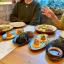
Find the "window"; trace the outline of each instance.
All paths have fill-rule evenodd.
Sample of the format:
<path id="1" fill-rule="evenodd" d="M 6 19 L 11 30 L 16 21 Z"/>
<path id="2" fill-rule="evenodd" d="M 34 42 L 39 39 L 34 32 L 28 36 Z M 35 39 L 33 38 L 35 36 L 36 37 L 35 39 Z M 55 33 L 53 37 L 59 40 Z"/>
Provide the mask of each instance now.
<path id="1" fill-rule="evenodd" d="M 47 6 L 49 0 L 35 0 L 40 3 L 41 7 L 43 7 Z"/>
<path id="2" fill-rule="evenodd" d="M 40 3 L 41 7 L 49 6 L 50 7 L 60 9 L 64 9 L 64 0 L 35 0 Z"/>
<path id="3" fill-rule="evenodd" d="M 64 9 L 64 0 L 49 0 L 48 6 L 54 8 L 60 9 Z"/>

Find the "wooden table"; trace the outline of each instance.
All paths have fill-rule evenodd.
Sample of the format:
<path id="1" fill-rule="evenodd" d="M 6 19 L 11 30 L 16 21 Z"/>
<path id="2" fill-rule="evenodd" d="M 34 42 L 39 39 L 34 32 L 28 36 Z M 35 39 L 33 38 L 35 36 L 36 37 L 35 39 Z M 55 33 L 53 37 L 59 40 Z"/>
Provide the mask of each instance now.
<path id="1" fill-rule="evenodd" d="M 0 64 L 4 64 L 4 63 L 0 61 Z"/>
<path id="2" fill-rule="evenodd" d="M 0 61 L 3 62 L 5 64 L 64 64 L 64 60 L 60 61 L 61 62 L 54 63 L 48 59 L 48 57 L 46 55 L 45 50 L 37 51 L 39 52 L 32 51 L 31 52 L 26 44 L 25 46 L 24 46 L 17 48 L 9 54 L 4 58 Z"/>
<path id="3" fill-rule="evenodd" d="M 45 49 L 44 49 L 37 51 L 31 51 L 28 46 L 29 45 L 25 45 L 25 46 L 18 47 L 6 56 L 2 59 L 0 61 L 2 62 L 0 64 L 64 64 L 64 59 L 60 61 L 55 63 L 49 60 L 47 56 L 46 55 Z M 55 34 L 56 35 L 49 36 L 49 38 L 51 41 L 59 37 L 61 31 L 59 30 L 57 30 Z"/>

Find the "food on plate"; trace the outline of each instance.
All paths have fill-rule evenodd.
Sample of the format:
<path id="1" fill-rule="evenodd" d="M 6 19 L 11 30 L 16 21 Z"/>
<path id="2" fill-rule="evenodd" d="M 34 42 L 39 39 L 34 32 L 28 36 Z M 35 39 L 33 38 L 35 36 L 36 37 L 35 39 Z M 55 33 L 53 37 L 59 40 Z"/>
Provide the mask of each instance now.
<path id="1" fill-rule="evenodd" d="M 13 35 L 9 32 L 5 33 L 7 34 L 6 39 L 11 39 L 15 36 Z"/>
<path id="2" fill-rule="evenodd" d="M 11 25 L 7 24 L 4 24 L 0 25 L 0 30 L 3 31 L 7 31 L 13 28 Z"/>
<path id="3" fill-rule="evenodd" d="M 45 42 L 46 40 L 46 36 L 43 34 L 41 37 L 42 42 Z"/>
<path id="4" fill-rule="evenodd" d="M 52 32 L 53 30 L 52 26 L 48 26 L 45 31 L 48 32 Z"/>
<path id="5" fill-rule="evenodd" d="M 0 35 L 0 42 L 2 39 L 2 35 Z"/>
<path id="6" fill-rule="evenodd" d="M 34 38 L 32 38 L 29 42 L 29 47 L 33 50 L 38 50 L 44 48 L 48 43 L 48 35 L 46 34 L 37 34 L 39 35 L 35 35 Z"/>
<path id="7" fill-rule="evenodd" d="M 46 32 L 52 32 L 52 29 L 46 29 Z"/>
<path id="8" fill-rule="evenodd" d="M 54 32 L 56 29 L 57 28 L 51 25 L 41 24 L 43 25 L 38 25 L 36 26 L 36 30 L 40 32 Z"/>
<path id="9" fill-rule="evenodd" d="M 22 27 L 26 25 L 24 22 L 12 22 L 9 24 L 16 28 L 18 27 Z"/>
<path id="10" fill-rule="evenodd" d="M 22 31 L 20 29 L 16 29 L 16 34 L 19 35 Z"/>
<path id="11" fill-rule="evenodd" d="M 43 24 L 45 25 L 38 25 L 37 28 L 39 31 L 45 31 L 45 30 L 47 27 L 47 25 Z"/>
<path id="12" fill-rule="evenodd" d="M 39 48 L 40 46 L 40 40 L 36 39 L 35 38 L 33 45 L 35 48 Z"/>

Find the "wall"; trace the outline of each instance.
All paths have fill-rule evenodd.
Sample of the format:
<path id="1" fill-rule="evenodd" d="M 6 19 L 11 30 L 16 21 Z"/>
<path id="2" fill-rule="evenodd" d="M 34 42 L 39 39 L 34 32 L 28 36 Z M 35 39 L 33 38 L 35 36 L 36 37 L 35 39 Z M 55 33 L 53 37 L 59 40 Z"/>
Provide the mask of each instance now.
<path id="1" fill-rule="evenodd" d="M 13 4 L 7 4 L 3 5 L 0 5 L 0 19 L 9 20 L 10 13 L 11 13 L 14 6 Z"/>
<path id="2" fill-rule="evenodd" d="M 9 20 L 9 17 L 11 13 L 14 6 L 14 4 L 12 4 L 12 0 L 6 0 L 7 1 L 11 1 L 9 2 L 0 2 L 0 19 Z M 16 2 L 18 1 L 20 0 L 16 0 Z M 4 1 L 5 1 L 5 0 L 4 0 Z"/>

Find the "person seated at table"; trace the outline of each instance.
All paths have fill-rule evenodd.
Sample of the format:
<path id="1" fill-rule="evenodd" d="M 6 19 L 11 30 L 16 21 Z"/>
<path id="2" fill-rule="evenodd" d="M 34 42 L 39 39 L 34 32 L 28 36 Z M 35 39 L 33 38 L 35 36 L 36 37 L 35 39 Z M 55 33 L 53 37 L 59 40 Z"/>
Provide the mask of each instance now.
<path id="1" fill-rule="evenodd" d="M 64 21 L 58 19 L 58 18 L 54 13 L 49 7 L 45 7 L 47 8 L 41 9 L 42 13 L 43 14 L 52 19 L 52 21 L 57 28 L 64 30 Z"/>
<path id="2" fill-rule="evenodd" d="M 21 1 L 17 2 L 13 10 L 11 15 L 10 16 L 10 21 L 13 22 L 23 22 L 30 25 L 36 25 L 40 24 L 40 20 L 41 12 L 41 8 L 39 4 L 40 3 L 38 3 L 34 0 L 19 0 Z"/>

